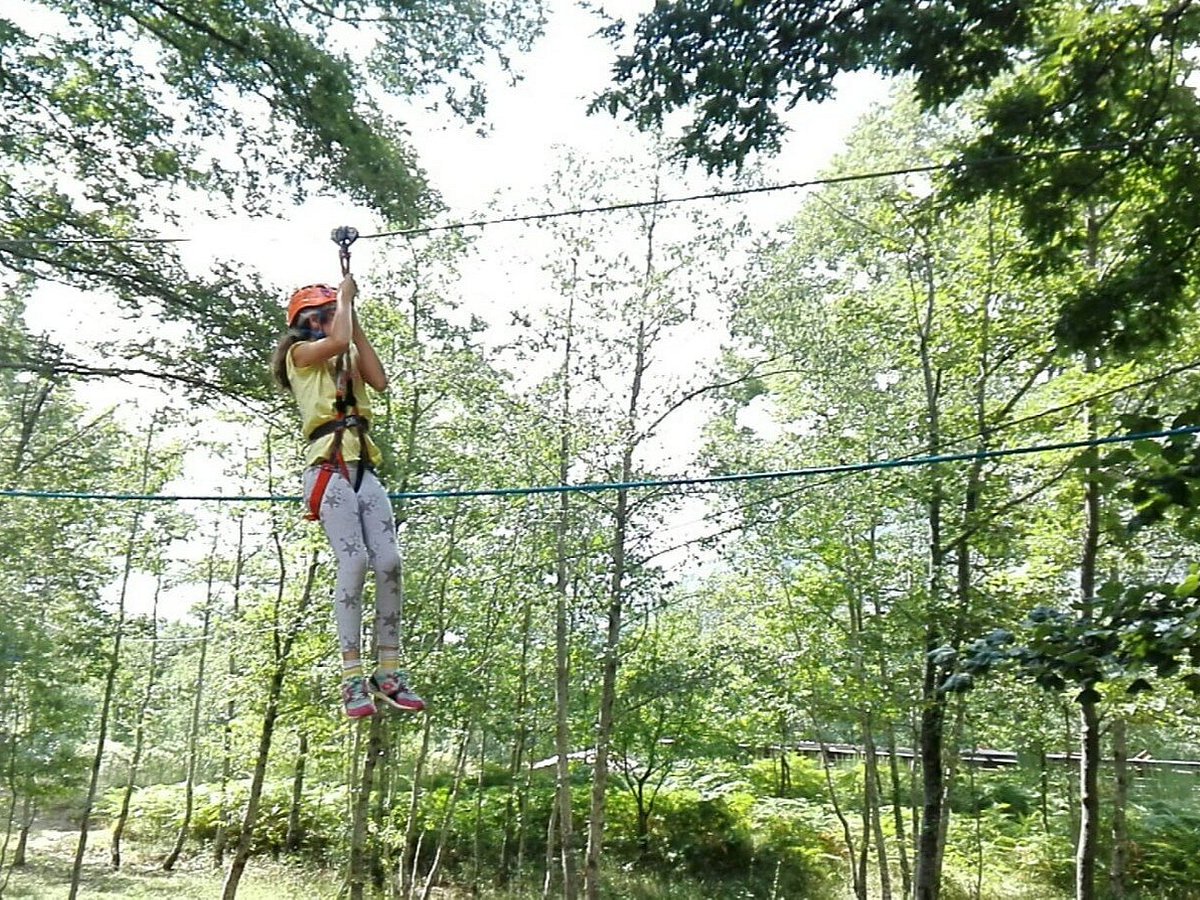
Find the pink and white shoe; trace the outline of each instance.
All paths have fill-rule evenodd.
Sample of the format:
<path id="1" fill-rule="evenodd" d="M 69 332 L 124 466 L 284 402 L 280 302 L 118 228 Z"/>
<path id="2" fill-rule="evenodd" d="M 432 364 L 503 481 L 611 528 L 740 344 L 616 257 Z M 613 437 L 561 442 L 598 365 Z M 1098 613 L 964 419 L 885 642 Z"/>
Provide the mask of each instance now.
<path id="1" fill-rule="evenodd" d="M 342 697 L 346 714 L 351 718 L 355 719 L 367 717 L 374 715 L 376 711 L 375 705 L 367 688 L 366 682 L 362 676 L 357 675 L 346 679 L 342 683 Z"/>
<path id="2" fill-rule="evenodd" d="M 423 699 L 407 686 L 405 674 L 398 672 L 378 671 L 368 679 L 371 692 L 381 701 L 390 705 L 397 709 L 408 712 L 422 712 L 426 705 Z"/>

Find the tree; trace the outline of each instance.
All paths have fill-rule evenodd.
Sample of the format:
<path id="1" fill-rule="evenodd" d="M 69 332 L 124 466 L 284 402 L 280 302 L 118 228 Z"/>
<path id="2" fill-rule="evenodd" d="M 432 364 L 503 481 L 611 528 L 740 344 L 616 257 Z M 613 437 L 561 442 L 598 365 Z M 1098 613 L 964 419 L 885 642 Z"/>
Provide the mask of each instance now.
<path id="1" fill-rule="evenodd" d="M 97 794 L 100 776 L 115 698 L 117 678 L 122 664 L 122 648 L 127 622 L 127 601 L 130 578 L 139 554 L 139 538 L 145 527 L 146 510 L 143 504 L 134 504 L 128 523 L 128 533 L 123 550 L 123 564 L 111 638 L 111 649 L 108 654 L 100 712 L 88 786 L 81 814 L 80 832 L 70 881 L 69 896 L 72 900 L 77 896 L 82 881 L 83 867 L 93 809 Z M 141 454 L 137 461 L 137 492 L 144 494 L 164 483 L 171 473 L 164 470 L 153 452 L 154 422 L 145 435 Z"/>
<path id="2" fill-rule="evenodd" d="M 659 793 L 668 779 L 684 770 L 688 762 L 721 755 L 730 749 L 717 725 L 720 694 L 727 677 L 718 638 L 701 636 L 696 610 L 683 607 L 661 612 L 646 611 L 624 660 L 612 744 L 616 782 L 633 797 L 637 814 L 636 837 L 643 855 L 650 854 L 650 821 Z"/>
<path id="3" fill-rule="evenodd" d="M 270 391 L 261 362 L 270 343 L 278 300 L 268 286 L 227 264 L 203 277 L 191 277 L 171 243 L 141 243 L 143 235 L 177 226 L 186 210 L 274 211 L 321 190 L 336 190 L 373 209 L 388 223 L 413 225 L 437 205 L 411 150 L 383 105 L 399 101 L 439 103 L 471 121 L 483 114 L 487 96 L 472 72 L 494 62 L 508 72 L 513 51 L 527 48 L 542 28 L 542 4 L 502 0 L 481 7 L 470 0 L 317 5 L 301 1 L 240 3 L 119 0 L 82 4 L 61 0 L 40 0 L 0 25 L 0 48 L 5 58 L 0 104 L 14 111 L 0 156 L 5 174 L 0 177 L 0 271 L 111 295 L 115 309 L 191 326 L 193 341 L 165 342 L 162 335 L 145 335 L 118 354 L 110 346 L 103 363 L 71 359 L 49 347 L 16 348 L 9 360 L 25 368 L 62 374 L 153 375 L 210 396 L 215 389 L 263 397 Z"/>
<path id="4" fill-rule="evenodd" d="M 659 129 L 668 113 L 681 108 L 694 111 L 679 143 L 679 153 L 702 163 L 711 171 L 739 165 L 754 151 L 776 152 L 787 129 L 779 116 L 779 107 L 790 108 L 801 100 L 830 100 L 838 74 L 866 69 L 915 76 L 920 97 L 931 106 L 957 97 L 970 88 L 982 87 L 1013 66 L 1015 54 L 1032 40 L 1049 2 L 945 0 L 916 5 L 897 0 L 865 3 L 743 2 L 730 4 L 714 0 L 679 0 L 657 4 L 636 23 L 634 49 L 614 63 L 614 86 L 594 104 L 625 115 L 644 130 Z M 607 28 L 611 39 L 623 38 L 626 25 L 620 21 Z"/>
<path id="5" fill-rule="evenodd" d="M 935 458 L 951 447 L 978 451 L 972 460 L 860 475 L 849 486 L 847 476 L 747 487 L 740 515 L 762 556 L 779 569 L 771 594 L 795 597 L 799 629 L 820 612 L 842 633 L 834 672 L 849 668 L 866 681 L 832 689 L 845 708 L 862 696 L 859 722 L 832 715 L 838 729 L 855 728 L 864 747 L 874 744 L 871 714 L 880 705 L 869 684 L 882 662 L 885 671 L 912 671 L 901 655 L 871 653 L 876 628 L 896 650 L 906 646 L 923 668 L 913 699 L 920 756 L 921 802 L 914 873 L 916 896 L 937 897 L 960 747 L 962 715 L 943 686 L 953 664 L 931 652 L 969 642 L 986 623 L 1015 622 L 1032 605 L 1038 588 L 1013 590 L 1013 577 L 1036 553 L 1050 555 L 1058 572 L 1075 565 L 1059 541 L 1038 534 L 1037 517 L 1053 511 L 1056 524 L 1073 523 L 1056 499 L 1068 468 L 1062 455 L 1023 465 L 985 460 L 1002 431 L 1010 441 L 1033 441 L 1063 427 L 1062 419 L 1036 411 L 1063 389 L 1076 397 L 1090 376 L 1076 368 L 1052 368 L 1051 307 L 1020 278 L 1021 238 L 1011 209 L 1000 201 L 983 201 L 969 209 L 944 203 L 917 175 L 827 187 L 805 205 L 791 232 L 761 263 L 762 273 L 738 299 L 733 326 L 741 344 L 730 364 L 753 375 L 731 389 L 726 417 L 714 426 L 712 452 L 723 470 L 768 468 L 780 457 L 804 459 L 808 465 L 857 459 L 889 460 L 915 454 Z M 855 171 L 867 157 L 885 160 L 933 153 L 956 133 L 952 120 L 929 119 L 904 100 L 864 122 L 834 172 Z M 770 411 L 775 427 L 757 435 L 737 425 L 748 403 Z"/>
<path id="6" fill-rule="evenodd" d="M 1100 800 L 1099 796 L 1101 687 L 1108 682 L 1119 684 L 1132 697 L 1151 690 L 1160 679 L 1177 676 L 1192 693 L 1200 695 L 1200 675 L 1191 668 L 1200 665 L 1200 597 L 1196 596 L 1200 578 L 1193 565 L 1185 578 L 1150 579 L 1115 576 L 1102 583 L 1098 575 L 1107 522 L 1109 546 L 1121 549 L 1126 559 L 1137 558 L 1128 545 L 1130 536 L 1102 510 L 1116 500 L 1133 498 L 1147 522 L 1158 522 L 1172 511 L 1176 501 L 1147 487 L 1174 472 L 1192 439 L 1185 435 L 1163 442 L 1139 441 L 1137 454 L 1124 447 L 1102 457 L 1095 448 L 1084 451 L 1076 461 L 1084 487 L 1085 508 L 1083 553 L 1079 567 L 1081 596 L 1066 609 L 1037 606 L 1017 630 L 995 629 L 966 648 L 957 673 L 946 683 L 950 690 L 970 690 L 977 676 L 1010 665 L 1043 688 L 1058 692 L 1071 691 L 1081 715 L 1080 792 L 1080 830 L 1076 864 L 1076 897 L 1083 900 L 1097 897 L 1096 874 L 1100 829 Z M 1163 429 L 1164 423 L 1150 416 L 1124 416 L 1126 427 Z M 1124 723 L 1118 720 L 1114 725 L 1119 780 L 1122 776 Z M 1115 810 L 1114 828 L 1119 830 L 1123 809 Z M 1135 532 L 1146 526 L 1135 515 L 1131 520 Z M 1177 525 L 1187 535 L 1186 512 Z M 1150 472 L 1125 468 L 1136 461 Z M 1114 875 L 1124 878 L 1120 865 Z"/>
<path id="7" fill-rule="evenodd" d="M 742 163 L 752 150 L 777 150 L 784 130 L 777 110 L 803 99 L 824 100 L 832 95 L 838 74 L 869 68 L 891 75 L 914 75 L 917 95 L 928 110 L 956 101 L 975 127 L 953 158 L 952 189 L 965 201 L 989 192 L 1008 196 L 1021 208 L 1024 227 L 1030 238 L 1029 272 L 1054 274 L 1074 265 L 1085 241 L 1070 210 L 1077 203 L 1123 197 L 1128 226 L 1113 238 L 1113 262 L 1088 278 L 1057 284 L 1059 341 L 1073 349 L 1097 349 L 1108 344 L 1123 352 L 1169 339 L 1192 294 L 1191 278 L 1200 249 L 1195 238 L 1200 214 L 1188 200 L 1200 186 L 1191 140 L 1200 125 L 1200 101 L 1188 83 L 1196 64 L 1187 54 L 1200 36 L 1200 10 L 1188 0 L 1156 0 L 1147 4 L 1108 0 L 1099 4 L 954 0 L 925 3 L 816 4 L 681 0 L 657 5 L 639 21 L 634 51 L 616 61 L 615 86 L 595 104 L 627 115 L 642 128 L 659 128 L 670 111 L 689 107 L 695 116 L 680 140 L 678 152 L 715 170 Z"/>

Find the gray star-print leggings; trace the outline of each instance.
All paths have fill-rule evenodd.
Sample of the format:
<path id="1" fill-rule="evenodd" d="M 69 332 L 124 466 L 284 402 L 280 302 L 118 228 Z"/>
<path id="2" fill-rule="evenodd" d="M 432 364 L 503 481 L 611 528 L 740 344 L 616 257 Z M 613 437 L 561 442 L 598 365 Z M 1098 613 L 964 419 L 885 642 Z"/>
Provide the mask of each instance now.
<path id="1" fill-rule="evenodd" d="M 351 482 L 336 470 L 329 479 L 320 507 L 320 520 L 337 562 L 334 610 L 341 653 L 361 653 L 362 635 L 362 595 L 368 566 L 374 570 L 376 589 L 375 632 L 377 647 L 398 647 L 402 601 L 401 562 L 392 507 L 384 489 L 370 468 L 364 473 L 360 489 L 356 494 L 353 488 L 357 465 L 353 461 L 348 465 Z M 313 465 L 304 472 L 303 481 L 306 506 L 321 468 Z"/>

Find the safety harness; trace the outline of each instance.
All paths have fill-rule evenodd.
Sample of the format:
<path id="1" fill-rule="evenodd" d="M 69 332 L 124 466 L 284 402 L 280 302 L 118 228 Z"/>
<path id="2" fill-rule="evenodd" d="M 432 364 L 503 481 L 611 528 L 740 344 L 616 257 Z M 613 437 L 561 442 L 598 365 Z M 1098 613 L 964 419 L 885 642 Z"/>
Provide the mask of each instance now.
<path id="1" fill-rule="evenodd" d="M 334 373 L 336 393 L 334 404 L 334 419 L 320 425 L 307 436 L 310 443 L 332 434 L 334 438 L 327 458 L 320 463 L 320 470 L 308 503 L 307 520 L 319 520 L 319 513 L 324 494 L 334 473 L 339 472 L 351 483 L 356 494 L 360 489 L 365 471 L 371 466 L 366 435 L 369 425 L 368 421 L 357 413 L 357 400 L 355 396 L 349 348 L 338 356 Z M 330 237 L 338 246 L 343 278 L 349 274 L 350 264 L 349 247 L 358 236 L 357 230 L 346 225 L 333 230 Z M 352 482 L 342 450 L 343 435 L 348 428 L 354 430 L 359 440 L 359 457 L 356 475 Z"/>
<path id="2" fill-rule="evenodd" d="M 337 396 L 334 404 L 335 418 L 315 428 L 307 437 L 310 442 L 321 439 L 332 433 L 334 438 L 327 458 L 321 463 L 316 482 L 309 499 L 309 509 L 306 519 L 317 520 L 325 491 L 333 474 L 338 471 L 351 483 L 356 493 L 360 490 L 364 473 L 370 466 L 366 434 L 369 426 L 368 421 L 357 413 L 357 402 L 354 394 L 347 353 L 339 356 L 335 373 Z M 354 429 L 359 441 L 359 459 L 355 477 L 352 482 L 342 450 L 343 435 L 347 429 Z"/>

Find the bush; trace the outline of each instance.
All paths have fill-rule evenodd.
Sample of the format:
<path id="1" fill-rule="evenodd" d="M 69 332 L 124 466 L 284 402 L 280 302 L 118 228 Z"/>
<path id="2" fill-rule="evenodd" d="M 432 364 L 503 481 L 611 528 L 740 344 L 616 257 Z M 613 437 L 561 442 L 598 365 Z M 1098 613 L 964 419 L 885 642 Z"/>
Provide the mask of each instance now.
<path id="1" fill-rule="evenodd" d="M 840 842 L 830 831 L 823 807 L 804 800 L 771 799 L 759 800 L 736 784 L 700 791 L 692 787 L 661 791 L 655 804 L 645 846 L 639 844 L 636 829 L 636 806 L 627 791 L 610 794 L 606 845 L 611 863 L 638 866 L 644 871 L 673 872 L 689 880 L 710 885 L 707 895 L 717 895 L 714 885 L 739 885 L 754 895 L 817 897 L 833 882 L 840 857 Z"/>
<path id="2" fill-rule="evenodd" d="M 327 788 L 310 782 L 301 798 L 298 849 L 314 861 L 325 862 L 340 843 L 347 827 L 344 787 Z M 147 786 L 136 790 L 132 798 L 125 836 L 131 840 L 153 841 L 174 838 L 182 822 L 184 807 L 184 783 Z M 280 854 L 285 848 L 292 787 L 290 779 L 265 782 L 251 848 L 254 853 Z M 215 840 L 221 823 L 222 805 L 219 785 L 196 785 L 188 837 L 200 841 Z M 226 800 L 227 836 L 231 842 L 239 841 L 241 821 L 249 790 L 249 781 L 229 782 Z M 107 792 L 101 812 L 111 820 L 117 817 L 123 792 L 122 788 Z"/>
<path id="3" fill-rule="evenodd" d="M 1141 892 L 1143 896 L 1172 900 L 1200 897 L 1200 809 L 1181 809 L 1161 801 L 1147 808 L 1131 807 L 1130 823 L 1129 887 Z"/>
<path id="4" fill-rule="evenodd" d="M 775 759 L 756 760 L 745 768 L 746 777 L 755 794 L 761 797 L 783 797 L 789 799 L 800 799 L 821 803 L 828 801 L 828 790 L 824 768 L 819 761 L 804 756 L 788 755 L 789 787 L 781 794 L 779 790 L 779 761 Z M 833 775 L 836 784 L 845 770 L 835 765 Z"/>
<path id="5" fill-rule="evenodd" d="M 969 773 L 964 773 L 956 779 L 950 797 L 951 811 L 958 814 L 974 815 L 984 810 L 997 808 L 1016 818 L 1025 818 L 1036 808 L 1037 798 L 1036 791 L 1021 782 L 1019 771 L 996 771 L 980 770 L 976 774 L 973 790 Z"/>
<path id="6" fill-rule="evenodd" d="M 754 838 L 754 860 L 756 869 L 765 877 L 770 876 L 773 896 L 808 897 L 818 896 L 831 887 L 836 880 L 844 851 L 841 840 L 832 832 L 824 808 L 802 800 L 773 799 L 760 801 L 750 809 L 750 825 Z"/>

